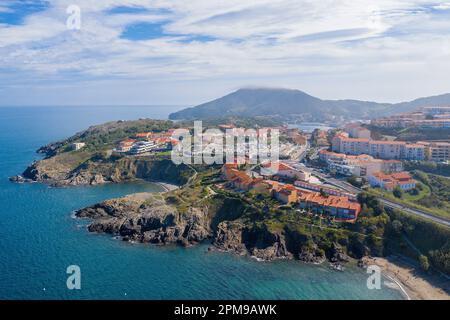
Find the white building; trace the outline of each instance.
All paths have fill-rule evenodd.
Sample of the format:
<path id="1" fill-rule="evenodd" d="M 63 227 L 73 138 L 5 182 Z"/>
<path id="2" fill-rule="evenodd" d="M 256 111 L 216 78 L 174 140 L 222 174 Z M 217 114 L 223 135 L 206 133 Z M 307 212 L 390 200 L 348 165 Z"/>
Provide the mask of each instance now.
<path id="1" fill-rule="evenodd" d="M 391 191 L 395 189 L 396 187 L 400 187 L 403 191 L 407 191 L 416 188 L 416 181 L 412 178 L 410 174 L 406 172 L 402 172 L 391 174 L 385 174 L 382 172 L 377 172 L 368 176 L 368 181 L 371 187 L 379 187 L 386 190 Z"/>
<path id="2" fill-rule="evenodd" d="M 288 164 L 284 162 L 278 162 L 278 171 L 272 171 L 270 165 L 271 164 L 267 164 L 262 167 L 261 172 L 262 175 L 265 176 L 275 175 L 280 177 L 299 180 L 304 181 L 309 181 L 311 177 L 311 172 L 304 168 L 300 168 L 300 166 L 296 166 Z"/>
<path id="3" fill-rule="evenodd" d="M 77 143 L 73 143 L 72 146 L 72 150 L 78 151 L 79 150 L 83 148 L 83 146 L 84 148 L 86 144 L 81 142 L 75 142 Z"/>
<path id="4" fill-rule="evenodd" d="M 328 165 L 328 169 L 333 173 L 349 176 L 353 175 L 358 176 L 366 176 L 378 171 L 389 172 L 399 172 L 403 170 L 402 162 L 398 160 L 387 160 L 375 159 L 374 157 L 364 154 L 356 156 L 336 153 L 323 150 L 319 152 L 319 158 Z"/>
<path id="5" fill-rule="evenodd" d="M 424 160 L 426 157 L 424 145 L 412 144 L 402 141 L 390 141 L 374 140 L 363 138 L 349 138 L 348 133 L 340 133 L 333 138 L 332 145 L 332 151 L 349 155 L 358 155 L 365 154 L 382 159 L 393 159 L 416 160 Z"/>
<path id="6" fill-rule="evenodd" d="M 140 141 L 136 143 L 135 143 L 131 149 L 130 149 L 129 153 L 133 155 L 143 154 L 144 153 L 149 152 L 154 149 L 158 147 L 157 146 L 153 141 Z"/>
<path id="7" fill-rule="evenodd" d="M 359 123 L 349 123 L 351 124 L 347 124 L 344 128 L 344 131 L 348 133 L 351 138 L 371 139 L 371 131 L 365 128 L 361 127 Z"/>

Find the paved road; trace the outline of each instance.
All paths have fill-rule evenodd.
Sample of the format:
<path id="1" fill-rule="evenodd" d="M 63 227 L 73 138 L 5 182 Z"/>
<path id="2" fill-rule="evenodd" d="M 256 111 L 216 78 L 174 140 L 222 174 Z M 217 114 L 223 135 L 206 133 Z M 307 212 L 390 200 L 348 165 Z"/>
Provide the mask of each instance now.
<path id="1" fill-rule="evenodd" d="M 379 198 L 377 199 L 387 207 L 393 208 L 395 209 L 399 209 L 405 212 L 427 219 L 431 220 L 439 224 L 444 225 L 448 227 L 450 227 L 450 221 L 434 216 L 420 210 L 411 208 L 409 207 L 405 207 L 404 205 L 393 202 L 389 200 L 387 200 L 383 198 Z"/>
<path id="2" fill-rule="evenodd" d="M 434 216 L 424 211 L 409 207 L 407 207 L 404 205 L 378 196 L 378 200 L 385 206 L 390 208 L 402 210 L 404 212 L 427 219 L 444 226 L 450 227 L 450 221 L 445 219 Z M 314 170 L 314 174 L 320 177 L 325 180 L 330 184 L 340 188 L 348 192 L 353 193 L 359 193 L 363 191 L 363 190 L 355 187 L 349 183 L 326 176 L 318 171 Z"/>

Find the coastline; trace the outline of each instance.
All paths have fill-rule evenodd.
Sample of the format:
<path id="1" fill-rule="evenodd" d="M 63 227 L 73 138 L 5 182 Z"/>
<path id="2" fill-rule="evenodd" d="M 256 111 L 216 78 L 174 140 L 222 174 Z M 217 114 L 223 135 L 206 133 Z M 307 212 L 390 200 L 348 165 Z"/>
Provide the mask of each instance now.
<path id="1" fill-rule="evenodd" d="M 403 257 L 397 256 L 390 256 L 385 258 L 375 257 L 377 258 L 365 258 L 366 265 L 378 265 L 382 270 L 383 276 L 393 282 L 405 296 L 407 300 L 450 300 L 450 279 L 446 279 L 442 276 L 436 273 L 428 274 L 422 271 L 418 265 Z"/>
<path id="2" fill-rule="evenodd" d="M 181 187 L 176 185 L 164 182 L 158 181 L 149 181 L 159 186 L 164 189 L 163 193 L 179 189 Z"/>

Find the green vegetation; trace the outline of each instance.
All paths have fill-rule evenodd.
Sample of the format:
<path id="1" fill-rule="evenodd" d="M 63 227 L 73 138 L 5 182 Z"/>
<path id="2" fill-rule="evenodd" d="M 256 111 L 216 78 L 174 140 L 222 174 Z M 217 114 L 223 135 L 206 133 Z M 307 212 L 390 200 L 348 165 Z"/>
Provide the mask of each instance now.
<path id="1" fill-rule="evenodd" d="M 404 164 L 405 170 L 409 171 L 418 170 L 428 173 L 438 175 L 449 177 L 450 177 L 450 165 L 439 163 L 428 161 L 405 161 Z"/>
<path id="2" fill-rule="evenodd" d="M 365 127 L 371 130 L 372 138 L 378 140 L 382 140 L 389 137 L 396 137 L 396 140 L 401 141 L 410 141 L 414 142 L 424 140 L 441 140 L 450 139 L 450 128 L 438 129 L 424 129 L 415 127 L 407 128 L 385 128 L 366 125 Z"/>
<path id="3" fill-rule="evenodd" d="M 402 203 L 410 207 L 418 209 L 439 217 L 450 218 L 450 179 L 441 176 L 429 174 L 418 170 L 413 172 L 414 178 L 418 180 L 416 188 L 407 192 L 405 192 L 398 188 L 395 188 L 393 192 L 391 192 L 377 188 L 371 188 L 370 191 L 372 193 L 393 201 Z"/>
<path id="4" fill-rule="evenodd" d="M 436 250 L 433 250 L 429 251 L 429 255 L 432 262 L 437 268 L 448 274 L 450 274 L 450 245 L 448 242 L 445 246 L 440 249 Z"/>
<path id="5" fill-rule="evenodd" d="M 358 221 L 353 227 L 376 241 L 372 244 L 371 251 L 373 255 L 388 255 L 394 253 L 399 253 L 417 260 L 425 271 L 432 266 L 450 275 L 450 229 L 434 223 L 402 212 L 397 210 L 385 210 L 382 205 L 371 193 L 363 193 L 357 196 L 363 207 L 362 212 Z M 382 238 L 382 240 L 376 240 Z"/>
<path id="6" fill-rule="evenodd" d="M 142 132 L 159 132 L 168 130 L 174 126 L 173 122 L 169 121 L 154 120 L 148 119 L 140 119 L 142 120 L 130 121 L 117 121 L 91 127 L 86 130 L 75 135 L 66 140 L 51 144 L 48 146 L 41 149 L 45 151 L 51 150 L 50 156 L 56 153 L 70 152 L 70 145 L 75 142 L 83 142 L 87 145 L 82 149 L 87 152 L 95 152 L 110 149 L 122 140 L 133 136 L 137 133 Z"/>
<path id="7" fill-rule="evenodd" d="M 346 178 L 347 182 L 358 188 L 359 188 L 363 187 L 366 182 L 366 180 L 360 177 L 352 175 L 353 176 Z"/>
<path id="8" fill-rule="evenodd" d="M 370 193 L 362 193 L 358 195 L 358 200 L 362 206 L 362 210 L 358 219 L 355 224 L 338 222 L 325 215 L 312 214 L 298 208 L 295 204 L 289 205 L 282 205 L 271 197 L 269 193 L 239 193 L 226 189 L 218 188 L 217 184 L 223 182 L 218 169 L 200 170 L 194 182 L 187 188 L 175 191 L 167 196 L 167 200 L 176 204 L 182 211 L 187 212 L 193 203 L 208 206 L 215 215 L 213 222 L 214 228 L 222 220 L 238 220 L 249 230 L 257 230 L 258 234 L 279 234 L 285 237 L 288 250 L 295 254 L 303 250 L 313 251 L 318 255 L 330 257 L 336 245 L 340 246 L 349 257 L 360 258 L 366 255 L 383 256 L 393 253 L 399 253 L 413 258 L 420 262 L 423 269 L 428 270 L 431 266 L 450 274 L 450 229 L 422 220 L 398 211 L 389 211 L 377 200 L 376 196 Z M 403 199 L 422 197 L 431 191 L 424 184 L 419 195 L 414 196 L 407 193 L 403 193 Z"/>
<path id="9" fill-rule="evenodd" d="M 239 220 L 250 233 L 255 232 L 259 235 L 266 234 L 270 238 L 277 234 L 284 236 L 291 253 L 298 253 L 302 246 L 307 249 L 313 250 L 320 255 L 331 257 L 337 245 L 346 253 L 355 258 L 360 258 L 369 254 L 380 256 L 384 254 L 384 238 L 386 227 L 390 220 L 382 205 L 373 196 L 365 195 L 360 200 L 364 202 L 360 219 L 354 224 L 338 222 L 326 215 L 318 215 L 309 213 L 299 208 L 296 204 L 288 205 L 282 205 L 268 193 L 256 193 L 252 192 L 240 193 L 218 187 L 219 183 L 223 182 L 219 169 L 208 169 L 196 166 L 198 173 L 195 179 L 185 188 L 165 194 L 167 203 L 175 204 L 180 212 L 187 214 L 192 207 L 208 207 L 208 211 L 212 216 L 212 227 L 215 228 L 222 220 L 232 221 Z"/>
<path id="10" fill-rule="evenodd" d="M 415 171 L 414 174 L 415 178 L 419 180 L 420 182 L 431 190 L 427 195 L 416 201 L 419 205 L 427 208 L 431 208 L 435 212 L 440 215 L 446 217 L 450 217 L 450 179 L 441 176 L 429 174 L 419 171 Z"/>
<path id="11" fill-rule="evenodd" d="M 426 267 L 426 263 L 447 274 L 450 274 L 450 228 L 442 226 L 415 216 L 403 213 L 397 210 L 392 210 L 389 214 L 392 221 L 389 228 L 387 236 L 387 243 L 388 253 L 394 252 L 402 254 L 418 260 L 421 263 L 422 267 Z M 425 256 L 428 261 L 424 258 L 420 256 Z"/>
<path id="12" fill-rule="evenodd" d="M 193 208 L 207 208 L 214 228 L 222 221 L 239 221 L 250 233 L 255 231 L 264 238 L 284 237 L 289 251 L 295 254 L 305 250 L 321 256 L 331 257 L 337 246 L 341 247 L 344 252 L 354 258 L 360 258 L 366 255 L 381 256 L 391 253 L 399 253 L 416 258 L 424 270 L 434 267 L 450 275 L 450 230 L 396 211 L 387 211 L 376 197 L 380 195 L 440 216 L 450 217 L 450 180 L 444 177 L 417 170 L 413 174 L 419 182 L 414 190 L 407 192 L 397 189 L 393 193 L 371 188 L 370 193 L 362 193 L 358 197 L 362 210 L 356 224 L 335 221 L 327 215 L 313 214 L 299 208 L 296 204 L 282 205 L 273 198 L 268 190 L 263 189 L 251 192 L 241 193 L 221 188 L 224 181 L 220 173 L 220 166 L 175 166 L 168 158 L 168 154 L 156 154 L 151 156 L 139 157 L 110 156 L 107 150 L 118 141 L 143 131 L 160 131 L 169 129 L 173 124 L 167 121 L 139 120 L 135 122 L 115 122 L 91 128 L 61 143 L 53 145 L 56 155 L 45 160 L 44 165 L 56 171 L 56 175 L 74 170 L 96 172 L 105 177 L 113 177 L 120 181 L 135 178 L 170 181 L 174 183 L 185 184 L 184 188 L 153 196 L 152 201 L 165 199 L 168 204 L 173 204 L 182 215 L 189 215 Z M 87 147 L 77 151 L 69 151 L 68 146 L 75 141 L 84 141 Z M 348 181 L 356 186 L 364 182 L 351 176 Z"/>
<path id="13" fill-rule="evenodd" d="M 427 256 L 423 255 L 420 255 L 419 258 L 419 262 L 422 270 L 424 271 L 428 271 L 430 267 L 429 261 Z"/>
<path id="14" fill-rule="evenodd" d="M 397 198 L 400 198 L 400 200 L 403 196 L 403 190 L 398 186 L 396 186 L 393 191 L 393 195 Z"/>

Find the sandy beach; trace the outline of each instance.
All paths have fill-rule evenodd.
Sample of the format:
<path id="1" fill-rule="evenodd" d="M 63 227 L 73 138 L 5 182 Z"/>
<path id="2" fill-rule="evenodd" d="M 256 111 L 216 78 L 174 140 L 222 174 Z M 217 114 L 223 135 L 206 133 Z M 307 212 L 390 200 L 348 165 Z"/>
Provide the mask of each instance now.
<path id="1" fill-rule="evenodd" d="M 405 298 L 411 300 L 450 300 L 450 277 L 447 277 L 435 271 L 428 274 L 420 270 L 419 265 L 409 259 L 398 256 L 390 256 L 386 258 L 365 258 L 364 260 L 367 265 L 377 265 L 382 269 L 382 273 L 386 280 L 384 281 L 391 281 L 393 285 L 397 285 L 404 294 Z"/>
<path id="2" fill-rule="evenodd" d="M 164 192 L 167 192 L 179 189 L 180 187 L 176 185 L 163 182 L 152 182 L 160 186 L 164 189 Z"/>

